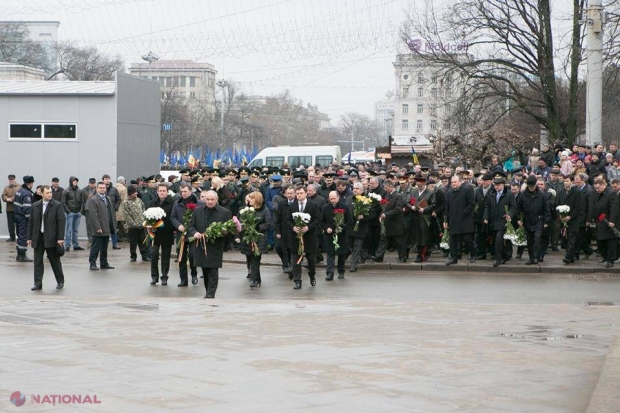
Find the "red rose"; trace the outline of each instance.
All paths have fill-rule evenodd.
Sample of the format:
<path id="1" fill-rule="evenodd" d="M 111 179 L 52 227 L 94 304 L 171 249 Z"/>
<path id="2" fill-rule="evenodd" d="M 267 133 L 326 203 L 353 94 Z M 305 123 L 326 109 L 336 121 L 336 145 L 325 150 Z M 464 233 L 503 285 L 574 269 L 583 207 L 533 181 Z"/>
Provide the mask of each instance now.
<path id="1" fill-rule="evenodd" d="M 410 198 L 409 203 L 411 206 L 415 206 L 417 201 L 415 198 Z"/>
<path id="2" fill-rule="evenodd" d="M 188 203 L 186 206 L 187 209 L 191 211 L 193 211 L 197 206 L 197 204 L 192 203 Z"/>
<path id="3" fill-rule="evenodd" d="M 345 210 L 340 208 L 336 208 L 338 209 L 334 209 L 333 212 L 335 214 L 345 214 Z"/>
<path id="4" fill-rule="evenodd" d="M 602 213 L 604 214 L 599 215 L 598 220 L 599 222 L 603 222 L 606 218 L 606 214 Z"/>
<path id="5" fill-rule="evenodd" d="M 382 200 L 381 198 L 380 204 L 382 205 L 386 205 L 388 204 L 388 200 L 383 198 Z"/>

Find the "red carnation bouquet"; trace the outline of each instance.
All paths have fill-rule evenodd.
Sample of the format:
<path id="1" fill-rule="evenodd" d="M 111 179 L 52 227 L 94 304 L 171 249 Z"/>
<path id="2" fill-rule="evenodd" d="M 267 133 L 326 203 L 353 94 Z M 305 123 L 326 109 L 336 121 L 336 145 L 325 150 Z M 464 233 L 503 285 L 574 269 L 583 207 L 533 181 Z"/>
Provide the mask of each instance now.
<path id="1" fill-rule="evenodd" d="M 338 234 L 342 232 L 345 215 L 345 210 L 341 208 L 337 208 L 333 210 L 334 217 L 334 221 L 333 244 L 336 251 L 340 248 L 338 241 Z"/>
<path id="2" fill-rule="evenodd" d="M 609 227 L 610 221 L 607 219 L 606 214 L 602 213 L 604 214 L 599 215 L 598 220 L 598 222 Z M 620 231 L 614 226 L 615 227 L 611 228 L 616 236 L 620 238 Z"/>

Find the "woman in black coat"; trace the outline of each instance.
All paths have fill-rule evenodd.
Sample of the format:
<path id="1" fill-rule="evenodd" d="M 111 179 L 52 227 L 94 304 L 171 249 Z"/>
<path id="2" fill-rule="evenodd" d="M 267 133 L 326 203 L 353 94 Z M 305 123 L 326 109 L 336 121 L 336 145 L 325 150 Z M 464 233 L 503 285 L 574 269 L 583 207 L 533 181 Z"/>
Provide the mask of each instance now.
<path id="1" fill-rule="evenodd" d="M 260 265 L 262 254 L 268 253 L 267 242 L 267 233 L 270 227 L 271 217 L 269 210 L 265 207 L 263 195 L 260 192 L 256 191 L 246 195 L 246 205 L 255 209 L 255 213 L 257 218 L 256 229 L 262 235 L 257 242 L 258 254 L 252 250 L 252 246 L 243 240 L 245 231 L 242 231 L 235 240 L 240 246 L 240 252 L 246 256 L 246 263 L 250 280 L 251 278 L 250 288 L 261 287 L 261 282 Z"/>

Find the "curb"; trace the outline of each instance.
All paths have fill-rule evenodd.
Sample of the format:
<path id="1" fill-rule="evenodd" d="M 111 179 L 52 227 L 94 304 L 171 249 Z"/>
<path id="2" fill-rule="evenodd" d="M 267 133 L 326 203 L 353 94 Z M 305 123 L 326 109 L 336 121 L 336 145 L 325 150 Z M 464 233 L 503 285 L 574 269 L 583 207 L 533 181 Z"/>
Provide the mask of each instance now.
<path id="1" fill-rule="evenodd" d="M 620 411 L 620 392 L 617 390 L 620 383 L 620 336 L 616 336 L 612 343 L 609 351 L 605 359 L 594 390 L 591 397 L 587 408 L 586 413 L 616 413 Z"/>

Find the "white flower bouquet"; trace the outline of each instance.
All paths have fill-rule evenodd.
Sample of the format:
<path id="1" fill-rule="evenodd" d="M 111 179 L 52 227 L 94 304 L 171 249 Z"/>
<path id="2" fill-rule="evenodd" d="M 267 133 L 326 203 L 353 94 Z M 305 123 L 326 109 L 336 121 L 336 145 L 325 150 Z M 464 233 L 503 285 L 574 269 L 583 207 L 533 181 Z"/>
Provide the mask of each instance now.
<path id="1" fill-rule="evenodd" d="M 556 210 L 560 216 L 560 219 L 563 227 L 566 228 L 568 225 L 568 221 L 567 223 L 566 217 L 568 217 L 570 213 L 570 207 L 566 205 L 560 205 L 556 207 Z"/>
<path id="2" fill-rule="evenodd" d="M 153 241 L 155 236 L 155 232 L 160 228 L 164 226 L 164 222 L 163 220 L 166 216 L 165 212 L 162 208 L 158 207 L 152 207 L 144 211 L 143 215 L 145 219 L 143 225 L 147 230 L 147 235 L 143 243 L 148 243 Z"/>

